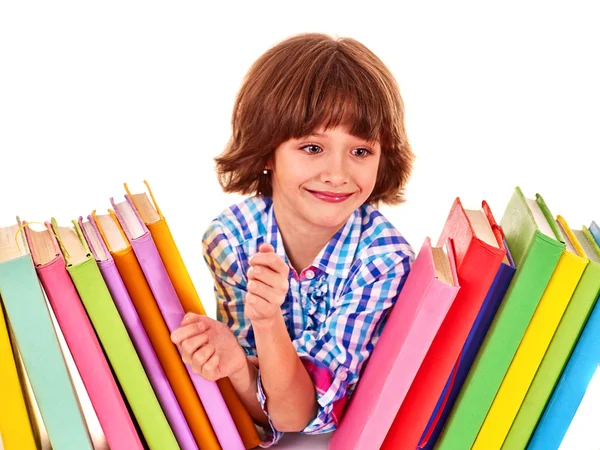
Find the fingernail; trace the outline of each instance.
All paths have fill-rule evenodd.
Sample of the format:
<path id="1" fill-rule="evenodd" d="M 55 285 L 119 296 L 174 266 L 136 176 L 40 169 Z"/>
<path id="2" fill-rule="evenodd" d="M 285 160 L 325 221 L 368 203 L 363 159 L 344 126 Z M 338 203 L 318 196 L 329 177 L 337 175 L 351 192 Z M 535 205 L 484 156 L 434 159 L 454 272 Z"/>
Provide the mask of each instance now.
<path id="1" fill-rule="evenodd" d="M 254 268 L 252 267 L 250 267 L 247 273 L 248 277 L 249 276 L 253 275 L 251 274 L 254 273 Z"/>
<path id="2" fill-rule="evenodd" d="M 248 286 L 248 288 L 250 288 L 254 287 L 255 283 L 254 281 L 249 281 Z"/>

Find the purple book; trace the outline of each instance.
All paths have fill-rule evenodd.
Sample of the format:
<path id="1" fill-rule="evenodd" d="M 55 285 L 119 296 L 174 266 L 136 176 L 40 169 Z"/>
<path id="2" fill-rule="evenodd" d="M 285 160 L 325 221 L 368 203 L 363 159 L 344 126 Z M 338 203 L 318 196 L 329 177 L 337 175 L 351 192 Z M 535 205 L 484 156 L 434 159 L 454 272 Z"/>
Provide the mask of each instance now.
<path id="1" fill-rule="evenodd" d="M 110 200 L 116 216 L 124 231 L 130 243 L 167 326 L 171 333 L 181 325 L 185 313 L 150 233 L 133 204 L 131 197 L 125 195 L 126 201 L 115 204 L 113 197 Z M 197 392 L 219 442 L 222 448 L 230 450 L 246 450 L 240 435 L 216 382 L 212 382 L 193 372 L 190 365 L 186 364 L 186 369 Z"/>
<path id="2" fill-rule="evenodd" d="M 90 249 L 97 263 L 120 315 L 129 334 L 159 401 L 176 438 L 182 450 L 199 450 L 195 440 L 167 378 L 162 368 L 141 321 L 109 251 L 104 242 L 92 217 L 88 215 L 88 221 L 84 222 L 81 216 L 78 221 Z"/>

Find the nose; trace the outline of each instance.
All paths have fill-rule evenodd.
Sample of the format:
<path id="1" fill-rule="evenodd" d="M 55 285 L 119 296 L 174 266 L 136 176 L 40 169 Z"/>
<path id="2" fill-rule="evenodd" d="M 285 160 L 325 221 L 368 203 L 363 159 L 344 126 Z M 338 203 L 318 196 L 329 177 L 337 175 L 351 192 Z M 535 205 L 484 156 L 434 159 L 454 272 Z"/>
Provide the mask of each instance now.
<path id="1" fill-rule="evenodd" d="M 322 181 L 334 187 L 342 186 L 348 182 L 349 175 L 348 172 L 347 162 L 342 153 L 340 152 L 336 154 L 331 154 L 331 157 L 324 161 L 325 163 L 322 173 Z"/>

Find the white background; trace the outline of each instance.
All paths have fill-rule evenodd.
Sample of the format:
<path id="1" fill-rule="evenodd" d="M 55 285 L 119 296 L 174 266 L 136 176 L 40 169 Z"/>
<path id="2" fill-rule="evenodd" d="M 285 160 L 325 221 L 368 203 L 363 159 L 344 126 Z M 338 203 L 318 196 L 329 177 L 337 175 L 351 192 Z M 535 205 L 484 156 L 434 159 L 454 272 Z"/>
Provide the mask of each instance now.
<path id="1" fill-rule="evenodd" d="M 243 77 L 252 62 L 271 45 L 297 32 L 314 31 L 357 38 L 374 51 L 390 68 L 398 80 L 405 103 L 407 131 L 417 158 L 404 205 L 382 210 L 417 250 L 428 234 L 435 242 L 454 198 L 459 196 L 467 208 L 477 208 L 487 199 L 498 221 L 516 185 L 529 197 L 541 192 L 553 213 L 563 215 L 574 229 L 600 219 L 597 176 L 600 120 L 599 17 L 591 2 L 499 3 L 495 6 L 481 2 L 401 2 L 391 8 L 387 2 L 315 2 L 306 0 L 293 2 L 64 2 L 3 2 L 0 6 L 0 226 L 13 224 L 17 215 L 28 221 L 43 221 L 55 216 L 61 225 L 95 209 L 105 214 L 111 196 L 122 201 L 124 181 L 137 193 L 147 178 L 169 223 L 209 315 L 214 316 L 211 280 L 201 256 L 201 235 L 211 219 L 240 197 L 222 194 L 214 173 L 213 158 L 221 152 L 229 136 L 231 107 Z"/>

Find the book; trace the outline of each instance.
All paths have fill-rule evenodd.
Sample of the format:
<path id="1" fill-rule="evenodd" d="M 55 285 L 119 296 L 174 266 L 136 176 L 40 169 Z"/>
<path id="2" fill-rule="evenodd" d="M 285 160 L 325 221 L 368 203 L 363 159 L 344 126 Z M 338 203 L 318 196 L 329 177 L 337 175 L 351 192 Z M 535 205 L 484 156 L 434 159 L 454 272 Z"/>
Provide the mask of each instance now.
<path id="1" fill-rule="evenodd" d="M 504 258 L 506 253 L 495 236 L 485 212 L 481 210 L 465 210 L 459 198 L 455 199 L 437 244 L 439 245 L 452 238 L 456 261 L 458 280 L 460 288 L 454 301 L 442 323 L 424 360 L 398 412 L 381 448 L 385 450 L 414 449 L 418 446 L 431 414 L 434 409 L 486 296 Z"/>
<path id="2" fill-rule="evenodd" d="M 124 186 L 127 200 L 136 210 L 149 231 L 160 255 L 170 280 L 183 307 L 185 313 L 194 313 L 200 315 L 206 315 L 205 310 L 174 239 L 166 219 L 158 205 L 148 182 L 144 180 L 148 193 L 144 192 L 132 194 L 126 183 Z M 247 449 L 252 449 L 259 445 L 260 439 L 257 429 L 251 417 L 241 402 L 228 378 L 217 379 L 217 383 L 238 430 Z"/>
<path id="3" fill-rule="evenodd" d="M 535 450 L 558 449 L 581 402 L 590 381 L 600 361 L 600 303 L 597 299 L 595 305 L 586 322 L 574 348 L 537 425 L 528 445 L 528 449 Z M 586 233 L 588 238 L 592 237 L 591 231 L 593 227 L 594 221 Z M 600 233 L 597 238 L 593 236 L 596 244 L 600 244 Z"/>
<path id="4" fill-rule="evenodd" d="M 558 241 L 566 243 L 566 247 L 560 257 L 557 265 L 539 302 L 489 410 L 475 441 L 472 449 L 483 450 L 501 447 L 506 437 L 538 369 L 583 273 L 588 264 L 588 259 L 579 255 L 571 244 L 563 236 L 553 217 L 547 208 L 543 208 L 546 218 Z"/>
<path id="5" fill-rule="evenodd" d="M 66 267 L 66 263 L 50 224 L 46 222 L 44 231 L 35 231 L 24 221 L 24 231 L 38 275 L 58 324 L 64 338 L 90 400 L 107 442 L 111 449 L 142 449 L 143 447 L 96 334 Z"/>
<path id="6" fill-rule="evenodd" d="M 78 223 L 88 246 L 97 264 L 135 348 L 178 442 L 182 450 L 197 450 L 198 447 L 168 380 L 163 370 L 125 286 L 112 257 L 108 251 L 94 223 L 89 220 L 85 221 L 80 216 Z"/>
<path id="7" fill-rule="evenodd" d="M 11 325 L 18 348 L 52 447 L 56 449 L 92 450 L 92 446 L 83 415 L 80 408 L 48 309 L 41 285 L 36 273 L 29 249 L 23 235 L 20 219 L 17 217 L 17 224 L 0 228 L 0 293 L 5 309 L 7 319 Z"/>
<path id="8" fill-rule="evenodd" d="M 171 333 L 181 326 L 185 313 L 167 273 L 151 235 L 132 204 L 127 200 L 117 203 L 112 197 L 110 200 L 117 218 L 131 245 L 169 331 Z M 210 405 L 206 412 L 221 446 L 232 450 L 241 449 L 246 450 L 243 442 L 221 393 L 216 383 L 206 380 L 201 376 L 193 372 L 191 366 L 187 364 L 185 366 L 203 404 Z"/>
<path id="9" fill-rule="evenodd" d="M 511 283 L 486 335 L 442 431 L 436 442 L 436 450 L 452 450 L 466 448 L 471 448 L 513 358 L 542 295 L 566 245 L 557 240 L 542 211 L 546 206 L 540 195 L 535 198 L 526 198 L 520 188 L 516 186 L 505 209 L 500 223 L 517 269 Z"/>
<path id="10" fill-rule="evenodd" d="M 329 450 L 366 450 L 380 447 L 444 318 L 459 289 L 454 256 L 450 241 L 442 247 L 432 247 L 430 238 L 426 238 L 412 266 L 404 286 L 391 310 L 379 339 L 361 374 L 360 380 L 341 420 L 329 443 Z"/>
<path id="11" fill-rule="evenodd" d="M 565 311 L 558 327 L 530 386 L 502 447 L 505 450 L 517 448 L 525 448 L 565 366 L 590 313 L 594 306 L 600 293 L 600 249 L 585 226 L 580 230 L 571 230 L 564 218 L 558 215 L 558 221 L 569 246 L 581 256 L 590 260 Z"/>
<path id="12" fill-rule="evenodd" d="M 497 311 L 516 272 L 516 267 L 501 228 L 497 223 L 487 202 L 482 201 L 482 209 L 486 215 L 499 244 L 507 252 L 495 277 L 463 347 L 441 395 L 431 416 L 419 444 L 419 448 L 431 450 L 440 434 L 472 365 Z"/>
<path id="13" fill-rule="evenodd" d="M 577 410 L 561 443 L 559 450 L 579 449 L 584 450 L 597 450 L 600 446 L 600 430 L 598 426 L 600 415 L 600 364 L 596 369 L 587 387 Z"/>
<path id="14" fill-rule="evenodd" d="M 204 450 L 220 450 L 220 446 L 208 417 L 183 362 L 175 346 L 170 339 L 170 333 L 166 325 L 134 252 L 113 211 L 111 209 L 108 214 L 98 214 L 94 210 L 87 219 L 97 228 L 108 251 L 112 257 L 119 273 L 164 371 L 168 379 L 198 446 Z"/>
<path id="15" fill-rule="evenodd" d="M 72 220 L 72 226 L 60 226 L 53 217 L 51 225 L 67 264 L 67 270 L 86 310 L 105 352 L 142 432 L 145 440 L 151 448 L 170 450 L 178 450 L 179 446 L 155 394 L 107 287 L 87 245 L 77 222 Z"/>
<path id="16" fill-rule="evenodd" d="M 36 440 L 33 433 L 17 368 L 12 348 L 8 325 L 5 318 L 4 309 L 0 298 L 0 360 L 2 364 L 0 368 L 0 409 L 0 426 L 4 447 L 8 450 L 14 449 L 31 450 L 37 450 Z"/>

